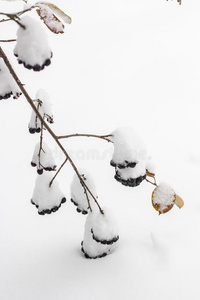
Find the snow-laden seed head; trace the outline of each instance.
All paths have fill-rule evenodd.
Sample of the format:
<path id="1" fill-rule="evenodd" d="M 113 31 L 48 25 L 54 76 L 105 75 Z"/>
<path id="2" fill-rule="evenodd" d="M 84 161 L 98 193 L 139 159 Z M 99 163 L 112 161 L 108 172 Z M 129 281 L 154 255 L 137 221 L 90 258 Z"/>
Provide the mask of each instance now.
<path id="1" fill-rule="evenodd" d="M 49 188 L 49 184 L 52 178 L 51 177 L 48 173 L 43 173 L 42 175 L 38 175 L 38 176 L 35 183 L 35 187 L 33 193 L 32 200 L 31 198 L 31 203 L 35 205 L 38 210 L 38 213 L 42 215 L 57 211 L 60 207 L 62 203 L 63 203 L 67 200 L 66 199 L 63 193 L 60 189 L 58 182 L 55 179 L 53 183 Z"/>
<path id="2" fill-rule="evenodd" d="M 43 170 L 48 171 L 54 171 L 56 170 L 56 166 L 54 158 L 50 149 L 47 144 L 43 141 L 42 145 L 42 149 L 39 148 L 41 147 L 40 143 L 38 143 L 36 144 L 31 162 L 31 164 L 33 167 L 37 166 L 37 171 L 40 176 L 43 172 Z"/>
<path id="3" fill-rule="evenodd" d="M 90 202 L 90 206 L 95 209 L 96 204 L 94 204 L 94 200 L 88 191 L 87 196 L 84 189 L 77 175 L 78 174 L 74 174 L 73 179 L 70 186 L 71 198 L 72 203 L 74 203 L 77 207 L 77 211 L 82 213 L 85 214 L 89 211 L 89 206 L 88 199 Z M 97 198 L 97 194 L 96 187 L 94 181 L 92 177 L 86 170 L 83 169 L 78 172 L 82 175 L 81 176 L 82 180 L 84 181 L 94 196 L 95 197 Z"/>
<path id="4" fill-rule="evenodd" d="M 12 77 L 5 64 L 1 58 L 0 61 L 0 100 L 5 99 L 7 99 L 13 96 L 13 99 L 17 99 L 21 94 L 21 93 L 16 83 Z"/>
<path id="5" fill-rule="evenodd" d="M 93 239 L 98 242 L 105 244 L 110 245 L 116 242 L 119 238 L 119 233 L 117 221 L 113 213 L 110 209 L 107 208 L 103 208 L 104 214 L 101 214 L 99 211 L 96 215 L 92 229 Z"/>
<path id="6" fill-rule="evenodd" d="M 94 212 L 89 212 L 86 220 L 85 227 L 84 238 L 82 244 L 82 250 L 85 255 L 86 258 L 90 258 L 94 259 L 103 257 L 110 253 L 114 248 L 115 247 L 113 243 L 109 244 L 104 244 L 98 241 L 98 243 L 93 237 L 93 235 L 92 230 L 94 226 L 96 218 L 98 218 L 98 212 L 96 211 L 92 211 Z"/>
<path id="7" fill-rule="evenodd" d="M 22 17 L 20 22 L 25 26 L 25 29 L 19 26 L 17 33 L 17 42 L 13 52 L 18 59 L 18 61 L 21 65 L 23 63 L 24 67 L 28 69 L 33 69 L 34 71 L 38 71 L 43 70 L 45 66 L 48 66 L 51 62 L 52 52 L 45 32 L 40 23 L 29 16 Z"/>

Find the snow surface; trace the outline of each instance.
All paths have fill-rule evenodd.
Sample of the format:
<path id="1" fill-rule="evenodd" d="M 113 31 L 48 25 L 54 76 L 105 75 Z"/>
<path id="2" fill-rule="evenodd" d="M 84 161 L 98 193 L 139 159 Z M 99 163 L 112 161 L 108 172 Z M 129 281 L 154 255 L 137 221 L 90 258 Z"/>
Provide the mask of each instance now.
<path id="1" fill-rule="evenodd" d="M 0 154 L 1 158 L 0 189 L 1 208 L 0 215 L 0 298 L 4 300 L 78 300 L 159 300 L 195 300 L 200 298 L 199 280 L 200 276 L 200 202 L 199 198 L 200 136 L 199 114 L 200 42 L 200 0 L 182 0 L 182 6 L 175 1 L 153 0 L 67 1 L 56 0 L 56 4 L 72 17 L 72 24 L 67 27 L 64 35 L 57 36 L 49 32 L 49 38 L 55 55 L 51 65 L 40 73 L 35 73 L 19 66 L 13 54 L 14 43 L 0 43 L 12 62 L 22 82 L 33 98 L 38 88 L 44 88 L 50 94 L 54 110 L 54 130 L 59 135 L 81 132 L 100 134 L 107 134 L 122 126 L 130 126 L 142 137 L 156 165 L 156 179 L 158 184 L 163 181 L 168 183 L 185 202 L 185 206 L 181 209 L 175 206 L 167 213 L 159 216 L 152 206 L 151 196 L 154 186 L 144 182 L 136 188 L 127 188 L 114 180 L 113 169 L 110 165 L 114 146 L 102 140 L 83 138 L 62 140 L 63 145 L 68 149 L 78 168 L 84 167 L 93 174 L 101 204 L 112 209 L 118 221 L 120 237 L 113 252 L 103 259 L 87 260 L 81 252 L 81 241 L 83 240 L 86 217 L 77 213 L 70 201 L 70 184 L 73 177 L 73 171 L 67 162 L 57 179 L 68 201 L 54 214 L 42 216 L 38 215 L 36 208 L 30 204 L 35 182 L 36 174 L 29 162 L 39 135 L 29 135 L 27 128 L 31 110 L 23 97 L 16 101 L 1 101 L 0 115 L 1 141 Z M 0 23 L 2 38 L 15 38 L 17 27 L 14 22 Z M 64 158 L 46 132 L 43 137 L 53 151 L 56 162 L 63 162 Z M 0 1 L 10 6 L 19 2 L 13 2 Z"/>

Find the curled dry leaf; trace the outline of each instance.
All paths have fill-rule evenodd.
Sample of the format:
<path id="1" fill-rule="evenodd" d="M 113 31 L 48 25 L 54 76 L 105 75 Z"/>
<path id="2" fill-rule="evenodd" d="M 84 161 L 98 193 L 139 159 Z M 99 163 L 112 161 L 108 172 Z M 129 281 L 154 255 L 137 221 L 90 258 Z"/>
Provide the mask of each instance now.
<path id="1" fill-rule="evenodd" d="M 72 20 L 71 17 L 70 17 L 60 9 L 60 8 L 53 4 L 48 2 L 39 2 L 35 4 L 37 5 L 35 6 L 40 5 L 45 5 L 45 6 L 50 8 L 54 14 L 55 13 L 58 17 L 62 18 L 63 21 L 68 24 L 71 24 Z"/>
<path id="2" fill-rule="evenodd" d="M 57 18 L 49 8 L 44 6 L 41 6 L 40 8 L 36 10 L 38 14 L 43 21 L 44 23 L 48 28 L 50 30 L 55 34 L 64 33 L 64 26 L 61 21 Z"/>
<path id="3" fill-rule="evenodd" d="M 176 195 L 175 198 L 175 204 L 180 208 L 182 208 L 184 206 L 184 202 L 182 198 L 180 196 Z"/>
<path id="4" fill-rule="evenodd" d="M 155 177 L 155 173 L 150 172 L 147 170 L 146 169 L 146 174 L 149 178 L 150 177 L 154 178 Z"/>

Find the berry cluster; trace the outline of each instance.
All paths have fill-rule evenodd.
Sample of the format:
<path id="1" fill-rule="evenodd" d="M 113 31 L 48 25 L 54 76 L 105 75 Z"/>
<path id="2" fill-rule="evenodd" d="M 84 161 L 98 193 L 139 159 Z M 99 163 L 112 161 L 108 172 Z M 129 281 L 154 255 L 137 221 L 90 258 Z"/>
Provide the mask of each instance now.
<path id="1" fill-rule="evenodd" d="M 25 68 L 30 69 L 34 71 L 40 71 L 51 64 L 52 52 L 49 45 L 45 31 L 41 28 L 40 23 L 35 20 L 29 16 L 24 16 L 26 17 L 21 18 L 21 24 L 25 27 L 19 27 L 17 33 L 17 41 L 16 45 L 14 49 L 14 54 L 18 59 L 18 64 L 23 64 Z"/>
<path id="2" fill-rule="evenodd" d="M 55 171 L 56 169 L 56 167 L 54 159 L 50 149 L 49 149 L 48 145 L 44 142 L 42 142 L 42 147 L 41 149 L 41 144 L 39 143 L 36 144 L 31 162 L 31 166 L 36 167 L 37 167 L 37 172 L 39 175 L 43 174 L 43 170 L 48 171 Z"/>
<path id="3" fill-rule="evenodd" d="M 81 242 L 82 247 L 81 249 L 84 254 L 86 258 L 94 259 L 103 257 L 110 253 L 114 247 L 114 244 L 119 240 L 118 228 L 116 220 L 113 214 L 109 209 L 105 208 L 103 214 L 94 210 L 88 214 L 85 226 L 84 240 Z"/>
<path id="4" fill-rule="evenodd" d="M 112 159 L 110 163 L 111 166 L 115 167 L 115 174 L 114 178 L 119 182 L 126 186 L 133 187 L 138 186 L 146 177 L 146 167 L 147 153 L 144 145 L 142 141 L 138 135 L 130 128 L 120 128 L 115 130 L 112 134 L 112 139 L 114 146 L 114 151 Z"/>
<path id="5" fill-rule="evenodd" d="M 17 99 L 21 94 L 18 87 L 12 77 L 5 65 L 6 64 L 2 61 L 4 60 L 0 60 L 0 100 L 7 99 L 13 96 L 13 99 Z"/>
<path id="6" fill-rule="evenodd" d="M 36 96 L 35 105 L 37 109 L 42 116 L 44 118 L 51 124 L 54 122 L 51 108 L 51 103 L 48 95 L 46 91 L 42 89 L 41 89 L 37 92 Z M 32 134 L 36 133 L 40 133 L 41 129 L 41 122 L 34 111 L 32 111 L 31 117 L 28 125 L 29 131 Z"/>
<path id="7" fill-rule="evenodd" d="M 46 174 L 48 174 L 49 173 L 45 173 L 42 175 L 37 177 L 35 184 L 35 189 L 34 187 L 33 195 L 31 201 L 31 203 L 35 205 L 38 210 L 38 214 L 43 215 L 47 214 L 51 214 L 52 212 L 56 212 L 61 206 L 61 204 L 65 203 L 66 199 L 63 194 L 59 187 L 58 182 L 54 180 L 50 188 L 49 184 L 51 180 L 50 176 Z"/>
<path id="8" fill-rule="evenodd" d="M 85 192 L 84 194 L 84 190 L 79 178 L 78 177 L 75 173 L 72 182 L 70 186 L 71 194 L 71 201 L 77 208 L 76 207 L 77 212 L 81 213 L 84 215 L 88 214 L 89 208 L 88 200 L 90 201 L 90 205 L 92 205 L 93 201 L 94 201 L 89 193 L 87 196 Z M 85 170 L 81 170 L 81 176 L 84 181 L 87 185 L 89 189 L 93 192 L 93 194 L 97 199 L 97 194 L 95 185 L 92 178 L 88 172 L 86 174 Z"/>

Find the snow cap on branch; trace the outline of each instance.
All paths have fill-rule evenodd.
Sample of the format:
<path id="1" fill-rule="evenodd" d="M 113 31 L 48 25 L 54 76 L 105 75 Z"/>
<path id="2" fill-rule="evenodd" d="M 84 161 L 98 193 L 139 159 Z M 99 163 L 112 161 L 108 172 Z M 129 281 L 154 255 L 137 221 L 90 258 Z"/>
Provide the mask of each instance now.
<path id="1" fill-rule="evenodd" d="M 35 183 L 35 187 L 33 193 L 32 200 L 31 198 L 31 203 L 35 205 L 38 210 L 39 215 L 49 214 L 53 212 L 55 212 L 60 208 L 61 204 L 66 202 L 66 199 L 63 193 L 60 189 L 58 182 L 54 180 L 50 188 L 49 184 L 51 180 L 51 177 L 48 172 L 43 174 L 38 176 Z"/>
<path id="2" fill-rule="evenodd" d="M 3 59 L 0 59 L 0 100 L 5 99 L 7 99 L 13 96 L 13 99 L 17 99 L 21 94 L 21 93 L 16 83 L 12 77 L 10 73 L 4 63 Z"/>
<path id="3" fill-rule="evenodd" d="M 87 197 L 85 191 L 77 175 L 78 174 L 74 174 L 72 182 L 70 186 L 71 194 L 71 200 L 74 205 L 77 206 L 77 212 L 81 212 L 83 214 L 87 214 L 89 210 L 89 206 L 88 199 L 90 202 L 90 206 L 95 209 L 94 200 L 90 194 L 91 193 L 87 192 Z M 96 187 L 95 185 L 92 176 L 85 170 L 83 169 L 78 172 L 80 173 L 83 180 L 86 184 L 94 196 L 95 197 L 97 198 L 97 194 Z"/>
<path id="4" fill-rule="evenodd" d="M 101 213 L 98 211 L 89 212 L 86 221 L 85 226 L 84 239 L 82 243 L 82 251 L 85 255 L 86 258 L 90 258 L 94 259 L 103 257 L 110 253 L 115 247 L 115 243 L 118 239 L 118 232 L 114 218 L 105 208 L 106 214 L 104 219 L 104 215 L 100 216 Z M 96 236 L 94 235 L 93 230 L 95 230 Z M 107 229 L 108 232 L 106 232 L 106 227 Z"/>
<path id="5" fill-rule="evenodd" d="M 46 33 L 39 22 L 35 20 L 29 16 L 24 16 L 19 22 L 26 27 L 25 28 L 19 27 L 17 33 L 17 41 L 16 45 L 14 49 L 14 53 L 18 60 L 19 64 L 23 64 L 27 69 L 32 69 L 35 71 L 39 71 L 44 69 L 44 67 L 50 65 L 51 62 L 52 52 L 47 39 Z"/>
<path id="6" fill-rule="evenodd" d="M 115 179 L 123 184 L 123 185 L 132 187 L 137 186 L 146 178 L 146 173 L 147 151 L 143 141 L 133 129 L 129 127 L 122 127 L 115 130 L 112 134 L 112 139 L 114 146 L 114 150 L 111 162 L 110 161 L 111 166 L 115 167 Z"/>
<path id="7" fill-rule="evenodd" d="M 56 169 L 56 167 L 54 159 L 51 151 L 47 144 L 43 141 L 42 144 L 42 149 L 40 143 L 37 143 L 34 150 L 33 156 L 31 161 L 31 165 L 34 167 L 38 166 L 37 167 L 37 171 L 40 176 L 43 172 L 43 169 L 47 171 L 55 171 Z"/>
<path id="8" fill-rule="evenodd" d="M 53 123 L 53 117 L 51 108 L 51 104 L 48 93 L 45 90 L 41 89 L 37 92 L 36 97 L 36 101 L 35 99 L 34 103 L 37 109 L 43 118 L 47 118 L 46 119 L 49 123 Z M 29 132 L 33 134 L 37 132 L 38 134 L 41 130 L 41 122 L 39 118 L 38 118 L 36 114 L 32 109 L 32 112 L 30 120 L 28 125 L 29 131 Z"/>

